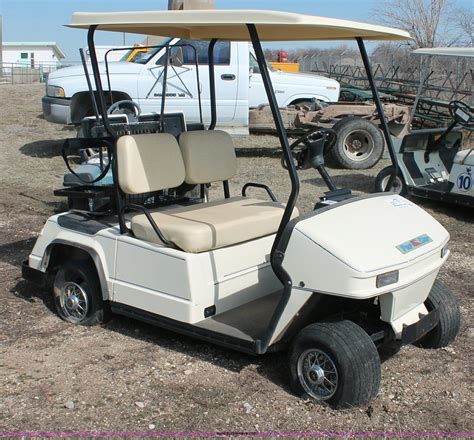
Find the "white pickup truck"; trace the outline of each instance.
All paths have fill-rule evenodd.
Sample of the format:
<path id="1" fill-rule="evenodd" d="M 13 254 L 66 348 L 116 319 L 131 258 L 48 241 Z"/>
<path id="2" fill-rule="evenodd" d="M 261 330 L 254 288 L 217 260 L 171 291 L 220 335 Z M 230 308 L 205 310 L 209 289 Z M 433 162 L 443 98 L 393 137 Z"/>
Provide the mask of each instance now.
<path id="1" fill-rule="evenodd" d="M 215 76 L 219 126 L 240 127 L 248 127 L 249 109 L 268 102 L 255 57 L 247 42 L 231 42 L 219 41 L 215 48 Z M 166 98 L 166 111 L 183 111 L 188 122 L 199 122 L 198 90 L 196 77 L 195 56 L 198 55 L 203 115 L 204 123 L 210 121 L 209 78 L 207 73 L 208 57 L 208 42 L 191 40 L 170 39 L 168 44 L 181 46 L 182 63 L 168 70 Z M 132 100 L 138 103 L 142 112 L 160 112 L 163 71 L 164 47 L 149 50 L 145 56 L 135 62 L 115 62 L 109 63 L 110 78 L 113 101 Z M 58 70 L 50 74 L 46 86 L 46 95 L 42 100 L 44 117 L 51 122 L 63 124 L 79 124 L 83 118 L 94 114 L 82 65 Z M 309 74 L 292 74 L 279 71 L 271 71 L 271 78 L 280 107 L 310 101 L 314 98 L 328 102 L 337 102 L 339 97 L 340 86 L 337 81 L 325 77 Z M 102 82 L 105 90 L 109 90 L 106 76 L 105 64 L 101 62 Z"/>

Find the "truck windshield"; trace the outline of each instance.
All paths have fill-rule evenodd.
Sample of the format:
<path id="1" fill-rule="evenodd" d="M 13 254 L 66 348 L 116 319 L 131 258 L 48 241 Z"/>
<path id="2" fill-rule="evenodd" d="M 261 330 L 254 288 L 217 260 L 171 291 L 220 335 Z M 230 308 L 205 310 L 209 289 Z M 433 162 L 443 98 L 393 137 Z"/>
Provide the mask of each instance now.
<path id="1" fill-rule="evenodd" d="M 149 50 L 148 52 L 144 53 L 142 57 L 138 59 L 133 59 L 133 62 L 140 64 L 145 64 L 149 61 L 167 44 L 173 39 L 171 38 L 167 38 L 162 41 L 159 46 L 156 47 Z"/>
<path id="2" fill-rule="evenodd" d="M 145 56 L 149 51 L 149 49 L 134 48 L 127 51 L 124 56 L 120 59 L 120 61 L 125 62 L 136 62 Z"/>

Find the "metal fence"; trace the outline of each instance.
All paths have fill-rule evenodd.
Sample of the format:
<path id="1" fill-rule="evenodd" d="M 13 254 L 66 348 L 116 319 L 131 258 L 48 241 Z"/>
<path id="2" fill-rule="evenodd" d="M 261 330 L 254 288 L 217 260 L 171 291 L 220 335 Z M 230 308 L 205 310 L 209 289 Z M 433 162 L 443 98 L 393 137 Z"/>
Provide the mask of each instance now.
<path id="1" fill-rule="evenodd" d="M 50 73 L 56 70 L 67 66 L 68 65 L 52 64 L 38 64 L 33 67 L 32 66 L 19 63 L 0 63 L 0 85 L 9 84 L 27 84 L 45 82 L 49 74 Z"/>

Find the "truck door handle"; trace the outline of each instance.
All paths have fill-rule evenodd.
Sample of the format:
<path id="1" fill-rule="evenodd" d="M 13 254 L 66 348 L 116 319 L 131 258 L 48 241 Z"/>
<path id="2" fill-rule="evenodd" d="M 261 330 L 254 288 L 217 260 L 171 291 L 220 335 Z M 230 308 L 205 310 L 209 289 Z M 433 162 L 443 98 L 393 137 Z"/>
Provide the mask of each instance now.
<path id="1" fill-rule="evenodd" d="M 236 79 L 236 75 L 232 74 L 222 74 L 221 77 L 221 79 L 227 81 L 231 81 Z"/>

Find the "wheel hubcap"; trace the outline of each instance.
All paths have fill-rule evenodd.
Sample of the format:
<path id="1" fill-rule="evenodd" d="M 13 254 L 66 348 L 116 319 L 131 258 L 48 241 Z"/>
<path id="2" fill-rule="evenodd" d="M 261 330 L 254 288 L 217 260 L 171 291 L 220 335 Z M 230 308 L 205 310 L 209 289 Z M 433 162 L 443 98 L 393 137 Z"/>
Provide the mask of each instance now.
<path id="1" fill-rule="evenodd" d="M 402 183 L 399 177 L 396 177 L 392 185 L 391 190 L 390 192 L 398 194 L 401 192 L 402 188 Z M 382 183 L 382 187 L 385 192 L 390 179 L 390 176 L 388 176 L 383 179 Z"/>
<path id="2" fill-rule="evenodd" d="M 358 161 L 362 161 L 368 158 L 372 153 L 374 149 L 374 144 L 372 139 L 370 135 L 365 132 L 361 131 L 355 131 L 350 133 L 345 137 L 344 142 L 344 149 L 347 155 L 353 160 Z"/>
<path id="3" fill-rule="evenodd" d="M 298 359 L 297 372 L 301 384 L 307 393 L 312 397 L 318 400 L 328 400 L 335 394 L 338 384 L 338 374 L 334 363 L 326 353 L 320 350 L 314 349 L 309 349 L 302 353 Z"/>
<path id="4" fill-rule="evenodd" d="M 71 321 L 76 322 L 80 321 L 87 316 L 89 304 L 87 295 L 83 288 L 78 284 L 74 282 L 66 282 L 61 290 L 59 300 L 61 309 L 65 317 Z"/>

